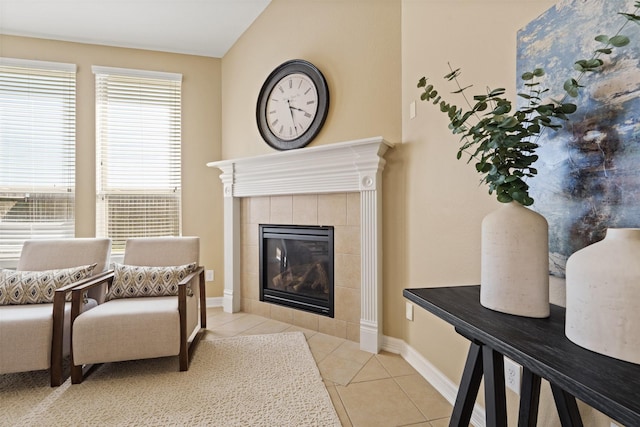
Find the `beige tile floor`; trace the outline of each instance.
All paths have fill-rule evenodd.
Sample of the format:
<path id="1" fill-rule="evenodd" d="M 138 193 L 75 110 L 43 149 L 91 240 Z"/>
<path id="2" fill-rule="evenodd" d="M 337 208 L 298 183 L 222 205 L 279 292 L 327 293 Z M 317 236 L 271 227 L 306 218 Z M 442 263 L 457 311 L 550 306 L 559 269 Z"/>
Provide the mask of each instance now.
<path id="1" fill-rule="evenodd" d="M 204 339 L 213 339 L 220 337 L 273 333 L 288 331 L 303 331 L 343 426 L 348 427 L 386 427 L 403 426 L 426 427 L 443 427 L 448 425 L 452 407 L 420 374 L 398 355 L 386 352 L 375 355 L 360 350 L 357 343 L 248 313 L 224 313 L 221 308 L 208 308 L 207 331 Z"/>

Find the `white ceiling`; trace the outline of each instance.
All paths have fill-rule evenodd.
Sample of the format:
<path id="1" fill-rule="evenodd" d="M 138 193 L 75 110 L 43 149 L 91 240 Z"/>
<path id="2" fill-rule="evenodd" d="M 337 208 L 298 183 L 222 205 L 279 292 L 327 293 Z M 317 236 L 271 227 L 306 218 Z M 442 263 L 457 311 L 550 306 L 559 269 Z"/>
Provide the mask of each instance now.
<path id="1" fill-rule="evenodd" d="M 0 34 L 6 34 L 104 45 L 136 48 L 216 57 L 221 58 L 272 0 L 0 0 Z"/>

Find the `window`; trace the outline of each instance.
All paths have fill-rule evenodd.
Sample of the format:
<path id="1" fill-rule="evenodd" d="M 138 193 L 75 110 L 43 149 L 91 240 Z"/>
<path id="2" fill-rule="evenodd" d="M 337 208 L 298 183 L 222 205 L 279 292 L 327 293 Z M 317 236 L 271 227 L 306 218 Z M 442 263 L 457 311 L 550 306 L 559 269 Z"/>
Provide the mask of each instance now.
<path id="1" fill-rule="evenodd" d="M 74 209 L 75 187 L 75 127 L 76 65 L 0 58 L 0 266 L 11 267 L 16 265 L 24 240 L 38 238 L 70 238 L 75 236 L 75 216 Z"/>
<path id="2" fill-rule="evenodd" d="M 132 237 L 173 236 L 181 235 L 181 76 L 176 74 L 98 67 L 93 67 L 96 81 L 97 203 L 96 223 L 98 236 L 111 238 L 113 242 L 112 253 L 123 253 L 125 240 Z"/>

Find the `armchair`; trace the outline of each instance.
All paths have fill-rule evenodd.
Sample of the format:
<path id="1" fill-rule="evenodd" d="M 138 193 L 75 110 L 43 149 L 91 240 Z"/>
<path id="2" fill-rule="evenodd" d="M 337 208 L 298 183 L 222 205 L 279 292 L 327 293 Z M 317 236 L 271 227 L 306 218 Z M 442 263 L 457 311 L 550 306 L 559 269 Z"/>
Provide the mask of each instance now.
<path id="1" fill-rule="evenodd" d="M 111 243 L 110 239 L 96 238 L 30 240 L 25 242 L 15 271 L 3 270 L 0 280 L 6 293 L 11 281 L 21 281 L 11 294 L 13 300 L 0 306 L 0 374 L 49 369 L 51 386 L 60 386 L 63 378 L 63 357 L 69 354 L 71 303 L 64 301 L 72 288 L 90 279 L 82 280 L 78 282 L 72 279 L 103 273 L 109 261 Z M 49 272 L 83 266 L 92 266 L 96 267 L 81 269 L 81 273 L 58 280 L 60 273 L 55 273 L 54 283 L 67 283 L 60 288 L 50 287 L 51 280 L 44 278 Z M 34 280 L 46 286 L 33 289 Z M 88 307 L 96 303 L 88 301 Z M 32 298 L 37 294 L 41 299 Z"/>
<path id="2" fill-rule="evenodd" d="M 114 271 L 100 279 L 75 288 L 72 292 L 71 335 L 72 358 L 71 377 L 74 384 L 80 383 L 94 364 L 178 355 L 180 371 L 188 370 L 191 353 L 200 336 L 201 328 L 206 327 L 206 317 L 204 267 L 198 266 L 199 256 L 199 237 L 163 237 L 159 238 L 133 238 L 126 241 L 123 265 L 114 264 Z M 83 293 L 101 283 L 107 283 L 107 292 L 99 305 L 90 310 L 83 310 Z"/>

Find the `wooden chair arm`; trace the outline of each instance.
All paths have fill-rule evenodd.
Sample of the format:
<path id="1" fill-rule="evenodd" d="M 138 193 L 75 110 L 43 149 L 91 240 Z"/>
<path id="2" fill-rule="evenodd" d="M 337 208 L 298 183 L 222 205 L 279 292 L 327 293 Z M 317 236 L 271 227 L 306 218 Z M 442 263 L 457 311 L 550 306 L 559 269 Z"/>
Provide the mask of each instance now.
<path id="1" fill-rule="evenodd" d="M 57 289 L 54 294 L 52 320 L 53 325 L 51 353 L 51 386 L 59 386 L 62 381 L 63 336 L 64 326 L 64 313 L 67 294 L 78 288 L 84 288 L 97 281 L 102 284 L 110 272 L 106 272 L 70 284 Z M 72 304 L 72 312 L 73 310 L 73 302 Z"/>
<path id="2" fill-rule="evenodd" d="M 204 267 L 202 266 L 198 266 L 193 272 L 186 276 L 183 280 L 178 283 L 178 287 L 180 290 L 180 287 L 185 287 L 189 288 L 191 283 L 194 278 L 202 274 L 204 274 Z M 193 293 L 189 294 L 189 292 L 187 292 L 187 296 L 193 296 Z"/>
<path id="3" fill-rule="evenodd" d="M 189 331 L 187 331 L 187 296 L 192 296 L 193 294 L 189 295 L 188 286 L 197 276 L 199 281 L 199 295 L 200 319 L 202 328 L 206 327 L 206 309 L 203 298 L 205 282 L 204 279 L 204 266 L 199 266 L 196 270 L 183 279 L 178 285 L 178 307 L 180 326 L 180 357 L 179 355 L 180 370 L 183 371 L 187 370 L 189 364 L 188 357 L 188 344 L 187 340 Z"/>

